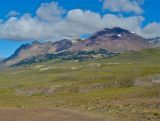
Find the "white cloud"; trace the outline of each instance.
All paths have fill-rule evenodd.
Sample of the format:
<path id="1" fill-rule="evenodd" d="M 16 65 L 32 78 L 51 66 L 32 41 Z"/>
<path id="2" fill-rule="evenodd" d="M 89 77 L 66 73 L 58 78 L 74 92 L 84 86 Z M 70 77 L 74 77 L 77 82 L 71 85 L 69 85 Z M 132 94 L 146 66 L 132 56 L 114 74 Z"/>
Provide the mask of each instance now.
<path id="1" fill-rule="evenodd" d="M 160 23 L 154 22 L 147 25 L 147 26 L 143 28 L 142 32 L 142 36 L 143 35 L 148 38 L 151 37 L 153 37 L 160 36 Z"/>
<path id="2" fill-rule="evenodd" d="M 12 17 L 19 16 L 21 14 L 19 12 L 15 11 L 10 11 L 6 17 Z"/>
<path id="3" fill-rule="evenodd" d="M 70 11 L 69 11 L 66 17 L 68 21 L 72 22 L 76 24 L 77 24 L 82 27 L 86 27 L 87 25 L 87 28 L 91 29 L 95 29 L 100 27 L 101 26 L 103 25 L 100 23 L 102 20 L 102 18 L 100 14 L 92 12 L 88 10 L 84 11 L 80 9 L 75 9 Z"/>
<path id="4" fill-rule="evenodd" d="M 61 18 L 61 14 L 62 16 L 65 12 L 65 10 L 61 7 L 58 6 L 58 3 L 54 2 L 50 2 L 52 3 L 42 3 L 41 5 L 36 12 L 37 15 L 40 19 L 50 21 L 58 20 Z"/>
<path id="5" fill-rule="evenodd" d="M 153 36 L 153 32 L 156 35 L 160 35 L 158 31 L 159 27 L 156 28 L 157 25 L 149 25 L 147 26 L 143 29 L 141 29 L 141 25 L 145 19 L 141 16 L 135 16 L 125 17 L 121 15 L 106 14 L 102 16 L 98 13 L 93 12 L 88 10 L 74 9 L 69 11 L 64 14 L 64 9 L 60 7 L 57 3 L 53 2 L 49 3 L 42 4 L 38 9 L 36 13 L 36 16 L 31 16 L 31 15 L 27 13 L 23 15 L 20 17 L 11 17 L 7 19 L 9 20 L 0 20 L 0 38 L 2 39 L 19 40 L 48 40 L 55 41 L 66 38 L 73 38 L 78 37 L 83 34 L 90 33 L 94 32 L 100 29 L 107 27 L 111 28 L 112 27 L 118 26 L 129 30 L 148 37 Z"/>
<path id="6" fill-rule="evenodd" d="M 132 12 L 138 14 L 142 13 L 143 11 L 140 5 L 142 2 L 142 0 L 104 0 L 103 8 L 106 9 L 107 9 L 114 12 Z"/>
<path id="7" fill-rule="evenodd" d="M 103 17 L 103 18 L 105 26 L 110 27 L 110 28 L 113 27 L 117 26 L 127 29 L 131 31 L 138 32 L 140 29 L 142 23 L 144 19 L 142 16 L 133 16 L 129 17 L 117 16 L 112 14 L 108 14 Z"/>

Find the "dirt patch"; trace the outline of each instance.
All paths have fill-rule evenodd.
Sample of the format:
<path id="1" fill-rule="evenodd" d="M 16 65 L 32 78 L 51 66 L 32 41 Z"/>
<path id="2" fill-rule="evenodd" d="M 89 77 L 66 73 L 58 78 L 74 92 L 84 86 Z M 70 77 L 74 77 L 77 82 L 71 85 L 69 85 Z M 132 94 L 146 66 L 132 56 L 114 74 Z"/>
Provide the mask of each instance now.
<path id="1" fill-rule="evenodd" d="M 105 120 L 98 118 L 93 117 L 83 114 L 75 112 L 62 110 L 54 109 L 0 109 L 0 121 L 105 121 Z"/>

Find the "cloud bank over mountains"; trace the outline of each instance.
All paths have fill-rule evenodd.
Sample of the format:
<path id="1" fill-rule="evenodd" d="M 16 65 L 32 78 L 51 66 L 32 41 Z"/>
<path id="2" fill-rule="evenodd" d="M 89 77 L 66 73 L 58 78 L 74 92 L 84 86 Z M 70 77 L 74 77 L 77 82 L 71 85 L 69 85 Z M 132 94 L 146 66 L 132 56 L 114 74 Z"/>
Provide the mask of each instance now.
<path id="1" fill-rule="evenodd" d="M 99 13 L 94 12 L 90 10 L 75 9 L 67 11 L 56 2 L 46 3 L 42 3 L 40 7 L 37 9 L 35 17 L 30 14 L 31 13 L 26 13 L 18 17 L 18 12 L 14 11 L 9 13 L 7 20 L 0 20 L 0 39 L 19 40 L 45 40 L 56 41 L 65 38 L 69 39 L 70 38 L 75 38 L 80 37 L 80 35 L 88 33 L 92 33 L 98 30 L 106 27 L 111 28 L 117 26 L 124 28 L 137 33 L 145 37 L 152 37 L 160 35 L 160 23 L 155 22 L 147 24 L 144 28 L 142 25 L 145 19 L 141 14 L 144 10 L 141 8 L 142 0 L 107 0 L 103 0 L 103 8 L 115 12 L 119 12 L 119 14 L 113 14 L 107 13 L 103 15 Z M 128 13 L 129 12 L 134 13 L 129 16 L 122 16 L 124 12 Z"/>

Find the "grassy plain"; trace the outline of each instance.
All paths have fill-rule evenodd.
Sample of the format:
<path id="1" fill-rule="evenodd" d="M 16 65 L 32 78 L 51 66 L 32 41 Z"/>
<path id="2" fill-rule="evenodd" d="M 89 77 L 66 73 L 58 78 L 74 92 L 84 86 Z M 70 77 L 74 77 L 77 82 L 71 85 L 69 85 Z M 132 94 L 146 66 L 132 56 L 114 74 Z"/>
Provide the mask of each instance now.
<path id="1" fill-rule="evenodd" d="M 48 109 L 52 109 L 56 108 L 61 109 L 70 109 L 80 111 L 85 111 L 95 115 L 103 117 L 107 120 L 108 119 L 118 121 L 145 121 L 149 120 L 154 121 L 158 121 L 160 118 L 160 47 L 155 49 L 150 49 L 144 50 L 137 52 L 128 52 L 112 58 L 81 62 L 73 61 L 64 61 L 54 62 L 53 60 L 41 63 L 17 67 L 13 67 L 9 68 L 1 69 L 0 74 L 0 109 L 33 109 L 37 108 Z"/>

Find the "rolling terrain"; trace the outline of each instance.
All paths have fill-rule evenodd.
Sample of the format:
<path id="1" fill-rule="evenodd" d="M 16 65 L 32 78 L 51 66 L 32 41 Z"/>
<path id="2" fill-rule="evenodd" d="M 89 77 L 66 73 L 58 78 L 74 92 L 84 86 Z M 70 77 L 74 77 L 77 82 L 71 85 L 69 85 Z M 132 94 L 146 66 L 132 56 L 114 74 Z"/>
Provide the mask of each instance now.
<path id="1" fill-rule="evenodd" d="M 0 70 L 0 119 L 4 120 L 8 118 L 5 114 L 7 113 L 11 114 L 21 112 L 22 116 L 14 120 L 16 121 L 23 120 L 40 120 L 33 118 L 37 117 L 46 118 L 42 114 L 43 111 L 48 117 L 47 121 L 54 121 L 52 116 L 57 115 L 57 120 L 69 120 L 74 119 L 77 121 L 88 120 L 124 121 L 159 121 L 160 117 L 160 48 L 153 48 L 151 49 L 146 49 L 138 51 L 131 51 L 109 58 L 103 58 L 83 61 L 67 60 L 56 60 L 58 61 L 50 60 L 21 66 L 7 67 Z M 63 119 L 60 115 L 72 117 L 70 119 Z M 74 111 L 81 112 L 80 114 L 74 113 Z M 39 113 L 35 113 L 35 109 L 39 111 Z M 26 111 L 28 115 L 23 116 Z M 71 113 L 67 112 L 71 109 Z M 62 110 L 69 110 L 66 112 Z M 74 117 L 79 117 L 78 119 Z M 100 119 L 96 118 L 100 117 Z"/>

